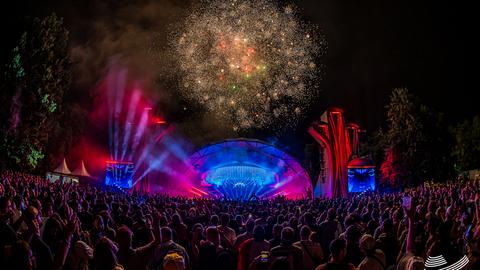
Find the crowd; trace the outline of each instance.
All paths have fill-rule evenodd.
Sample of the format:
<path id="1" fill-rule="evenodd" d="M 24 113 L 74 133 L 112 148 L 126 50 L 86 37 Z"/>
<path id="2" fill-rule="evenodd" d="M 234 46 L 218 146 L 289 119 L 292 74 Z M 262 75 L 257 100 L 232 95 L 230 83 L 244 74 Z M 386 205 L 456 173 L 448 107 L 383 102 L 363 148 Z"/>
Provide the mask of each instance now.
<path id="1" fill-rule="evenodd" d="M 401 270 L 424 269 L 427 258 L 441 258 L 450 265 L 466 255 L 469 261 L 465 269 L 480 269 L 480 226 L 480 182 L 451 183 L 432 187 L 422 186 L 402 192 L 386 194 L 371 193 L 336 199 L 290 200 L 283 198 L 243 202 L 201 198 L 170 197 L 163 195 L 137 195 L 111 191 L 103 191 L 95 187 L 47 182 L 43 177 L 8 171 L 0 173 L 0 269 L 34 269 L 110 270 L 155 269 L 174 270 L 191 269 L 211 270 L 236 269 L 309 270 L 352 269 L 367 270 L 396 269 Z M 410 208 L 403 206 L 402 198 L 408 195 L 412 199 Z"/>

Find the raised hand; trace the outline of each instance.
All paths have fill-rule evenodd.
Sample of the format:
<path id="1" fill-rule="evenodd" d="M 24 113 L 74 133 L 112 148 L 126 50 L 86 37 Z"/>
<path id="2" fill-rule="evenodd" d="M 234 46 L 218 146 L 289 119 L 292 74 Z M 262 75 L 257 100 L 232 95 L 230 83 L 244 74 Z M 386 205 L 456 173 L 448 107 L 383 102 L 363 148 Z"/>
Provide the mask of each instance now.
<path id="1" fill-rule="evenodd" d="M 65 237 L 68 239 L 71 238 L 71 237 L 77 228 L 78 219 L 76 215 L 72 214 L 72 212 L 70 208 L 70 213 L 67 218 L 66 223 L 64 226 Z"/>
<path id="2" fill-rule="evenodd" d="M 411 204 L 410 209 L 408 209 L 404 207 L 404 211 L 405 211 L 407 218 L 408 216 L 409 221 L 411 221 L 413 220 L 416 209 L 416 202 L 415 197 L 412 197 L 411 200 Z"/>

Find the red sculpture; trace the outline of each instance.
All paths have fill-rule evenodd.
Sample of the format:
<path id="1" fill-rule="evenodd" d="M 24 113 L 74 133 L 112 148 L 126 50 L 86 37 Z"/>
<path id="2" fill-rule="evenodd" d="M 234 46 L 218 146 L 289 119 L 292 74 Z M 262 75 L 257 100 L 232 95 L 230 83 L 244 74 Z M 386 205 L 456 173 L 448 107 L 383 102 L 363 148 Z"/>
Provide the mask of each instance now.
<path id="1" fill-rule="evenodd" d="M 326 110 L 321 117 L 321 121 L 312 123 L 308 131 L 315 139 L 319 144 L 322 150 L 323 169 L 318 178 L 314 191 L 315 197 L 324 196 L 332 198 L 339 197 L 343 197 L 347 195 L 347 164 L 351 157 L 358 154 L 358 150 L 359 144 L 358 140 L 359 126 L 355 124 L 345 124 L 344 115 L 344 111 L 339 108 L 331 107 Z"/>

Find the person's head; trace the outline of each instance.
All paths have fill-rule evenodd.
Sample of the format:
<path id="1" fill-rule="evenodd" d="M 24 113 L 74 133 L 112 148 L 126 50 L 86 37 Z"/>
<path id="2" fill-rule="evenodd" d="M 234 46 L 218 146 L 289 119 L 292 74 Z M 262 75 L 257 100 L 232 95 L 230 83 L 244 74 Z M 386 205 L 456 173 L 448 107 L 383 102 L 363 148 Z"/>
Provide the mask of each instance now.
<path id="1" fill-rule="evenodd" d="M 82 208 L 82 210 L 86 212 L 90 210 L 90 206 L 88 201 L 87 200 L 83 200 L 81 204 Z"/>
<path id="2" fill-rule="evenodd" d="M 336 217 L 336 213 L 334 208 L 330 208 L 327 212 L 327 218 L 329 221 L 333 221 Z"/>
<path id="3" fill-rule="evenodd" d="M 33 199 L 30 204 L 31 206 L 35 207 L 38 211 L 38 212 L 42 213 L 42 208 L 43 208 L 41 203 L 40 200 L 36 199 Z"/>
<path id="4" fill-rule="evenodd" d="M 213 226 L 217 226 L 219 223 L 219 217 L 216 215 L 212 215 L 210 219 L 210 224 Z"/>
<path id="5" fill-rule="evenodd" d="M 239 226 L 243 225 L 243 216 L 241 215 L 236 215 L 235 218 L 235 220 Z"/>
<path id="6" fill-rule="evenodd" d="M 176 225 L 178 225 L 182 223 L 181 219 L 179 214 L 174 214 L 172 217 L 172 223 Z"/>
<path id="7" fill-rule="evenodd" d="M 30 247 L 28 243 L 22 240 L 21 240 L 19 241 L 18 241 L 13 245 L 12 250 L 11 264 L 15 269 L 22 270 L 28 270 L 35 269 L 36 267 L 35 262 L 35 258 Z"/>
<path id="8" fill-rule="evenodd" d="M 185 268 L 185 264 L 184 257 L 178 253 L 177 252 L 174 252 L 166 254 L 163 260 L 163 269 L 166 270 L 184 270 Z"/>
<path id="9" fill-rule="evenodd" d="M 394 223 L 398 223 L 399 222 L 403 219 L 404 215 L 403 208 L 402 208 L 395 210 L 393 214 L 393 219 Z"/>
<path id="10" fill-rule="evenodd" d="M 281 236 L 281 240 L 282 244 L 286 245 L 290 245 L 293 244 L 294 240 L 295 234 L 294 230 L 290 227 L 286 227 L 282 229 Z"/>
<path id="11" fill-rule="evenodd" d="M 349 244 L 349 245 L 354 244 L 355 246 L 358 242 L 361 236 L 361 232 L 359 227 L 356 225 L 352 225 L 348 227 L 345 233 L 345 235 L 346 239 Z"/>
<path id="12" fill-rule="evenodd" d="M 287 257 L 278 257 L 276 258 L 275 258 L 269 268 L 269 270 L 291 270 L 291 268 Z"/>
<path id="13" fill-rule="evenodd" d="M 93 249 L 86 243 L 82 241 L 76 241 L 73 246 L 72 251 L 73 254 L 80 260 L 86 263 L 92 259 L 93 257 Z"/>
<path id="14" fill-rule="evenodd" d="M 81 209 L 81 205 L 77 202 L 79 201 L 72 201 L 68 204 L 75 213 L 79 213 Z"/>
<path id="15" fill-rule="evenodd" d="M 393 223 L 392 219 L 388 218 L 387 218 L 382 221 L 382 231 L 385 233 L 390 232 L 392 231 L 394 227 L 393 228 Z"/>
<path id="16" fill-rule="evenodd" d="M 14 203 L 14 207 L 17 209 L 22 209 L 22 205 L 24 205 L 24 200 L 22 196 L 18 195 L 17 195 L 13 197 L 13 201 L 12 202 Z M 22 194 L 21 191 L 20 194 Z"/>
<path id="17" fill-rule="evenodd" d="M 117 242 L 118 244 L 120 249 L 129 249 L 132 245 L 132 231 L 126 226 L 121 226 L 118 230 L 116 236 Z"/>
<path id="18" fill-rule="evenodd" d="M 104 223 L 103 219 L 101 215 L 97 215 L 94 217 L 93 226 L 97 231 L 103 231 L 104 229 Z"/>
<path id="19" fill-rule="evenodd" d="M 26 209 L 25 214 L 25 215 L 30 221 L 37 220 L 39 223 L 40 221 L 40 215 L 38 210 L 34 206 L 30 206 Z"/>
<path id="20" fill-rule="evenodd" d="M 8 213 L 13 213 L 12 200 L 8 197 L 0 197 L 0 215 L 4 215 Z"/>
<path id="21" fill-rule="evenodd" d="M 300 236 L 301 240 L 309 240 L 309 239 L 311 232 L 310 228 L 306 225 L 302 226 L 302 227 L 300 231 Z"/>
<path id="22" fill-rule="evenodd" d="M 289 222 L 289 226 L 293 228 L 297 228 L 298 226 L 298 219 L 294 217 L 293 217 L 291 218 L 290 218 Z"/>
<path id="23" fill-rule="evenodd" d="M 304 220 L 307 225 L 313 225 L 315 220 L 313 215 L 309 212 L 306 212 L 304 216 Z"/>
<path id="24" fill-rule="evenodd" d="M 255 221 L 252 219 L 248 219 L 246 223 L 246 232 L 252 234 L 255 226 Z"/>
<path id="25" fill-rule="evenodd" d="M 63 236 L 63 229 L 62 225 L 60 221 L 60 218 L 56 213 L 45 222 L 45 224 L 43 232 L 42 239 L 51 249 L 55 247 L 59 240 L 60 241 Z"/>
<path id="26" fill-rule="evenodd" d="M 258 225 L 254 227 L 253 234 L 254 241 L 259 242 L 263 241 L 265 237 L 265 231 L 263 226 L 259 225 Z"/>
<path id="27" fill-rule="evenodd" d="M 445 208 L 443 207 L 439 207 L 438 209 L 437 207 L 436 213 L 435 211 L 436 216 L 443 220 L 444 218 L 445 220 Z"/>
<path id="28" fill-rule="evenodd" d="M 275 220 L 272 216 L 268 216 L 266 219 L 267 224 L 271 227 L 275 224 Z M 266 212 L 265 210 L 264 213 Z"/>
<path id="29" fill-rule="evenodd" d="M 360 249 L 367 255 L 373 254 L 375 252 L 376 246 L 376 242 L 373 236 L 369 234 L 365 234 L 360 238 L 359 245 Z"/>
<path id="30" fill-rule="evenodd" d="M 338 238 L 336 239 L 334 239 L 330 244 L 329 249 L 332 257 L 335 261 L 339 262 L 343 262 L 346 252 L 346 242 L 344 239 Z"/>
<path id="31" fill-rule="evenodd" d="M 224 213 L 222 214 L 221 215 L 221 225 L 224 226 L 228 226 L 228 225 L 230 221 L 230 216 L 228 214 Z"/>
<path id="32" fill-rule="evenodd" d="M 220 236 L 217 228 L 213 226 L 211 226 L 206 229 L 206 239 L 211 242 L 216 246 L 219 246 L 220 244 Z"/>
<path id="33" fill-rule="evenodd" d="M 198 237 L 203 235 L 203 225 L 201 223 L 198 223 L 194 224 L 192 228 L 192 233 L 193 231 L 194 235 L 198 235 L 196 236 Z"/>
<path id="34" fill-rule="evenodd" d="M 354 219 L 353 215 L 349 215 L 345 218 L 344 225 L 344 226 L 348 228 L 349 227 L 355 224 L 355 217 Z"/>
<path id="35" fill-rule="evenodd" d="M 426 267 L 425 266 L 423 259 L 421 257 L 413 256 L 408 259 L 407 264 L 406 270 L 422 270 Z"/>
<path id="36" fill-rule="evenodd" d="M 312 231 L 309 237 L 309 240 L 315 242 L 320 242 L 320 241 L 318 233 L 313 231 L 313 233 Z"/>
<path id="37" fill-rule="evenodd" d="M 277 216 L 277 224 L 281 225 L 282 224 L 284 223 L 285 219 L 284 215 L 281 214 Z"/>
<path id="38" fill-rule="evenodd" d="M 0 197 L 0 222 L 11 222 L 14 214 L 13 210 L 12 203 L 11 199 L 8 197 Z"/>
<path id="39" fill-rule="evenodd" d="M 173 237 L 172 236 L 172 230 L 168 227 L 162 227 L 160 230 L 161 238 L 161 242 L 164 243 L 171 241 Z"/>
<path id="40" fill-rule="evenodd" d="M 46 204 L 44 209 L 43 212 L 44 216 L 46 217 L 50 217 L 54 214 L 54 210 L 53 203 L 50 202 Z"/>
<path id="41" fill-rule="evenodd" d="M 166 217 L 163 215 L 161 217 L 160 215 L 159 224 L 161 226 L 166 226 L 168 225 L 168 221 Z"/>
<path id="42" fill-rule="evenodd" d="M 115 254 L 117 253 L 117 248 L 113 242 L 105 237 L 101 237 L 95 247 L 93 257 L 93 270 L 109 270 L 113 269 L 117 264 L 117 258 Z"/>
<path id="43" fill-rule="evenodd" d="M 273 233 L 273 237 L 277 239 L 281 237 L 281 233 L 283 228 L 281 225 L 277 224 L 273 226 L 272 233 Z"/>
<path id="44" fill-rule="evenodd" d="M 217 255 L 215 263 L 215 268 L 219 270 L 228 270 L 233 269 L 235 268 L 233 254 L 232 254 L 229 252 L 221 252 Z"/>

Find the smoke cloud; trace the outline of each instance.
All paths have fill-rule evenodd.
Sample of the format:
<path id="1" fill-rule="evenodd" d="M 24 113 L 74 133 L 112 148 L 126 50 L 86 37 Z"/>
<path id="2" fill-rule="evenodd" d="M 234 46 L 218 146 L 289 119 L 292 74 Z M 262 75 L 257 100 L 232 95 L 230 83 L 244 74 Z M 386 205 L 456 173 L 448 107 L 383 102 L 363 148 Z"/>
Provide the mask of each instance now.
<path id="1" fill-rule="evenodd" d="M 90 9 L 95 10 L 94 16 L 85 19 L 89 20 L 87 28 L 83 24 L 78 26 L 88 30 L 87 36 L 80 36 L 77 40 L 73 40 L 74 44 L 71 50 L 71 56 L 78 74 L 77 83 L 81 84 L 85 83 L 90 84 L 98 80 L 104 73 L 111 58 L 115 57 L 132 72 L 137 76 L 156 80 L 158 76 L 170 75 L 170 68 L 174 60 L 168 50 L 170 34 L 177 26 L 178 19 L 183 17 L 188 5 L 180 4 L 176 1 L 164 1 L 140 0 L 138 1 L 98 1 Z M 72 25 L 74 32 L 77 25 Z"/>
<path id="2" fill-rule="evenodd" d="M 178 72 L 176 60 L 171 48 L 174 36 L 182 26 L 182 21 L 187 16 L 191 2 L 169 0 L 163 1 L 144 0 L 130 1 L 111 1 L 105 0 L 91 2 L 85 17 L 78 24 L 78 19 L 71 25 L 72 41 L 73 45 L 70 52 L 71 58 L 74 65 L 76 87 L 80 89 L 89 89 L 91 96 L 102 96 L 97 91 L 102 88 L 95 87 L 107 73 L 109 64 L 113 59 L 120 65 L 126 67 L 129 77 L 142 82 L 143 88 L 152 103 L 156 105 L 157 112 L 176 125 L 179 132 L 188 138 L 195 138 L 195 143 L 199 145 L 212 141 L 235 136 L 232 130 L 225 129 L 221 119 L 214 115 L 202 113 L 200 107 L 183 97 L 178 89 Z"/>

